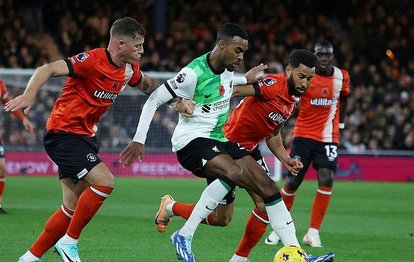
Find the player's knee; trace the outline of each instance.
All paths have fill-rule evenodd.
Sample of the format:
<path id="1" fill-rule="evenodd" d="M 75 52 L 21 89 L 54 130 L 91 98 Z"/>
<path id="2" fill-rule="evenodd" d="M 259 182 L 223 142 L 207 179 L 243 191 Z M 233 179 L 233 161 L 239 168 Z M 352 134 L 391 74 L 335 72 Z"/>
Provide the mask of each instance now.
<path id="1" fill-rule="evenodd" d="M 243 169 L 239 166 L 236 164 L 235 164 L 228 168 L 226 172 L 226 176 L 236 183 L 237 183 L 241 180 L 243 173 Z"/>
<path id="2" fill-rule="evenodd" d="M 96 174 L 96 173 L 88 175 L 86 178 L 86 182 L 89 184 L 103 186 L 110 187 L 114 188 L 115 184 L 114 176 L 109 172 L 102 172 L 104 173 Z"/>
<path id="3" fill-rule="evenodd" d="M 105 178 L 102 182 L 102 186 L 105 186 L 114 188 L 115 186 L 115 181 L 113 176 L 112 175 L 109 177 Z"/>
<path id="4" fill-rule="evenodd" d="M 302 183 L 303 179 L 299 177 L 289 176 L 288 176 L 284 185 L 284 187 L 288 189 L 290 191 L 296 191 Z"/>
<path id="5" fill-rule="evenodd" d="M 328 169 L 323 168 L 323 169 L 318 170 L 318 182 L 320 186 L 323 186 L 332 187 L 334 179 L 334 172 Z"/>

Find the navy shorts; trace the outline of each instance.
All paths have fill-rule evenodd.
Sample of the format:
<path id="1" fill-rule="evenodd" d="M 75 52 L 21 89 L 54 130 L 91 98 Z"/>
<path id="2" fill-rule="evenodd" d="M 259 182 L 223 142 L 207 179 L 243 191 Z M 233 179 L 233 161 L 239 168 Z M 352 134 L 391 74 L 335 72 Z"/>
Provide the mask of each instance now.
<path id="1" fill-rule="evenodd" d="M 250 154 L 262 168 L 269 177 L 271 175 L 268 167 L 260 151 L 258 146 L 256 146 L 250 153 Z"/>
<path id="2" fill-rule="evenodd" d="M 295 157 L 299 156 L 300 160 L 303 164 L 303 168 L 298 174 L 298 176 L 304 176 L 310 165 L 312 162 L 314 169 L 325 168 L 332 170 L 335 174 L 337 166 L 338 148 L 338 144 L 322 142 L 311 139 L 303 138 L 298 137 L 293 139 L 291 147 L 290 157 Z"/>
<path id="3" fill-rule="evenodd" d="M 221 154 L 227 154 L 234 159 L 239 159 L 249 154 L 249 152 L 244 149 L 240 148 L 238 144 L 228 141 L 229 142 L 222 142 L 215 140 L 207 138 L 197 138 L 193 140 L 182 149 L 177 152 L 177 156 L 178 160 L 183 167 L 190 171 L 197 176 L 204 177 L 203 172 L 204 165 L 202 159 L 203 159 L 208 161 Z M 235 198 L 235 191 L 233 188 L 219 203 L 223 205 L 228 205 L 232 203 Z M 214 179 L 207 178 L 207 185 L 216 180 Z"/>
<path id="4" fill-rule="evenodd" d="M 247 155 L 250 155 L 248 151 L 242 148 L 237 144 L 229 141 L 225 142 L 221 142 L 213 139 L 205 138 L 197 138 L 193 140 L 183 148 L 177 152 L 177 157 L 180 164 L 186 169 L 190 171 L 195 175 L 200 177 L 204 177 L 203 172 L 204 165 L 203 160 L 207 160 L 208 161 L 219 155 L 223 154 L 227 154 L 234 159 L 239 159 Z"/>
<path id="5" fill-rule="evenodd" d="M 63 132 L 62 131 L 56 132 L 49 130 L 44 133 L 43 141 L 45 149 L 51 159 L 58 167 L 59 175 L 59 179 L 69 177 L 75 184 L 97 165 L 103 161 L 97 156 L 99 149 L 95 137 L 88 137 L 80 135 Z"/>

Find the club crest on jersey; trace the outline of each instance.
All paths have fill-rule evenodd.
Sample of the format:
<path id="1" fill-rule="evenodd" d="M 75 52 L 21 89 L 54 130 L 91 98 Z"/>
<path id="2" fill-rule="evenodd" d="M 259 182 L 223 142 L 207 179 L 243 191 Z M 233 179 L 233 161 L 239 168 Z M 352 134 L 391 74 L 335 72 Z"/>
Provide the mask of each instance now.
<path id="1" fill-rule="evenodd" d="M 184 81 L 186 77 L 186 73 L 181 73 L 177 75 L 176 80 L 179 84 L 180 83 L 184 82 Z"/>
<path id="2" fill-rule="evenodd" d="M 222 84 L 219 88 L 219 95 L 222 96 L 225 94 L 225 89 L 223 85 Z"/>
<path id="3" fill-rule="evenodd" d="M 86 156 L 88 161 L 91 162 L 95 162 L 97 160 L 97 156 L 95 154 L 91 153 L 90 153 Z"/>
<path id="4" fill-rule="evenodd" d="M 81 62 L 83 62 L 90 56 L 86 53 L 81 53 L 77 55 L 76 54 L 76 59 Z"/>
<path id="5" fill-rule="evenodd" d="M 275 84 L 276 82 L 277 84 L 277 80 L 276 80 L 272 78 L 265 78 L 263 81 L 266 86 L 270 86 Z"/>
<path id="6" fill-rule="evenodd" d="M 322 96 L 327 97 L 329 95 L 329 91 L 328 88 L 322 88 L 321 93 Z"/>
<path id="7" fill-rule="evenodd" d="M 112 90 L 117 90 L 119 85 L 119 82 L 114 81 L 111 87 Z"/>

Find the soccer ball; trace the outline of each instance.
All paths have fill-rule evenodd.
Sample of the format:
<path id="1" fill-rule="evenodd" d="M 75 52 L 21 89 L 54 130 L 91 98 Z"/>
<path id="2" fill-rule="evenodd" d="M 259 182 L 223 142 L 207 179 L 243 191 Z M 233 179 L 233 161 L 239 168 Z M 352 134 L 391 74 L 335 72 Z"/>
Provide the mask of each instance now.
<path id="1" fill-rule="evenodd" d="M 276 254 L 274 258 L 273 262 L 307 262 L 306 258 L 307 256 L 304 250 L 299 247 L 291 246 L 285 246 L 280 249 Z"/>

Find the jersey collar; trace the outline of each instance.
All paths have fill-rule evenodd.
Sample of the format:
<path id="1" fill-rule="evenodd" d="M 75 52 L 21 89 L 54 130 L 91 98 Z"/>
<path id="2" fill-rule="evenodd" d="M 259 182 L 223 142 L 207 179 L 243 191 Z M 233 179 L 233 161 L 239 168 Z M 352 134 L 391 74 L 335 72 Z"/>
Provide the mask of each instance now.
<path id="1" fill-rule="evenodd" d="M 113 61 L 109 52 L 108 49 L 105 49 L 105 52 L 108 59 L 109 63 L 118 68 L 119 68 Z"/>

